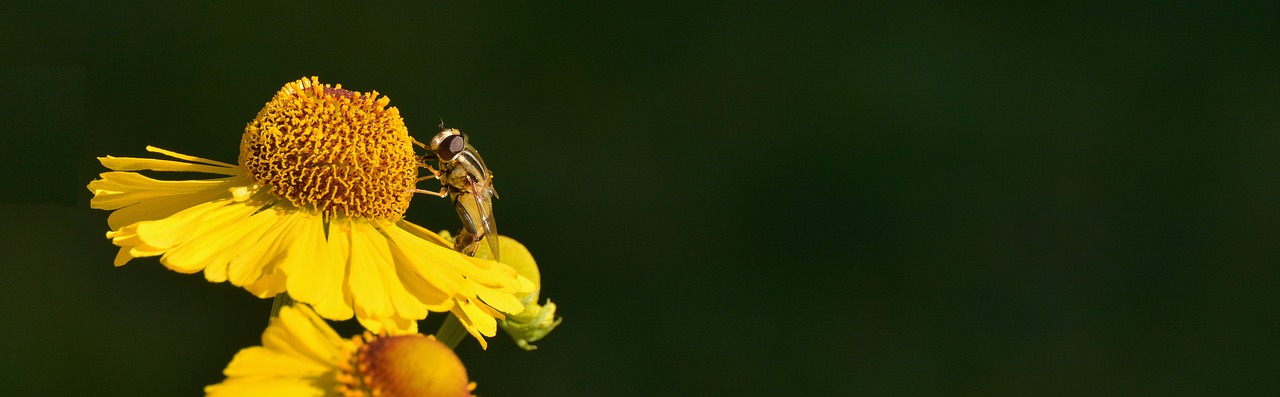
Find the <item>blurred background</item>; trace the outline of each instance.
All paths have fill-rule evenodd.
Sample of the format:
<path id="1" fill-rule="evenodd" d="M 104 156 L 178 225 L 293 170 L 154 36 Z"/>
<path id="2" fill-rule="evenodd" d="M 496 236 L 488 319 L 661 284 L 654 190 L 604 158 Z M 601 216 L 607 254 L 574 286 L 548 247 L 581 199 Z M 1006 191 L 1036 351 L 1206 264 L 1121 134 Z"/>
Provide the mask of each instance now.
<path id="1" fill-rule="evenodd" d="M 458 349 L 481 395 L 1274 395 L 1280 391 L 1280 250 L 1280 112 L 1279 10 L 1250 4 L 1110 3 L 1037 6 L 940 2 L 876 4 L 698 1 L 624 3 L 566 2 L 420 2 L 408 7 L 332 7 L 298 3 L 186 4 L 41 3 L 0 5 L 1 238 L 6 256 L 0 277 L 0 383 L 16 395 L 193 395 L 224 378 L 220 372 L 239 349 L 258 344 L 271 304 L 234 287 L 168 271 L 152 258 L 113 268 L 105 211 L 89 210 L 86 184 L 103 170 L 95 156 L 141 156 L 148 145 L 233 162 L 244 126 L 283 84 L 305 76 L 388 95 L 418 139 L 431 136 L 439 119 L 468 133 L 496 175 L 498 229 L 529 246 L 542 268 L 545 296 L 559 304 L 565 323 L 528 353 L 500 334 L 485 352 L 469 339 Z M 448 201 L 419 195 L 406 217 L 435 230 L 458 228 Z"/>

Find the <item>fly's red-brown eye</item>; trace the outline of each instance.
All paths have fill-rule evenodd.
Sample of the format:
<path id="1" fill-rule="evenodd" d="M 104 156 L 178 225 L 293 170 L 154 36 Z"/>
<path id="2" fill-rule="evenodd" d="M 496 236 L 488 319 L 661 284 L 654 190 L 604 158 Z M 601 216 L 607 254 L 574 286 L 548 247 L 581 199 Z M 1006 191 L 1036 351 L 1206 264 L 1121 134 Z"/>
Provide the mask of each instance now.
<path id="1" fill-rule="evenodd" d="M 453 135 L 444 138 L 440 145 L 435 150 L 437 157 L 445 161 L 452 160 L 459 153 L 463 151 L 466 145 L 465 138 L 459 135 Z"/>

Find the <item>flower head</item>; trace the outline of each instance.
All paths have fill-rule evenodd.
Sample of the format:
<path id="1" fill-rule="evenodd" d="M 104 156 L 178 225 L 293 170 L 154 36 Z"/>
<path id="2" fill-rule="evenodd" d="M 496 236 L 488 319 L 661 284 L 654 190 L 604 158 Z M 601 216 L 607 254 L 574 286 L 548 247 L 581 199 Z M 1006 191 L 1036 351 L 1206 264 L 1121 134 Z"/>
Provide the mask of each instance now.
<path id="1" fill-rule="evenodd" d="M 251 179 L 269 187 L 274 195 L 288 201 L 296 207 L 309 208 L 327 217 L 350 217 L 398 221 L 408 208 L 418 171 L 418 164 L 409 135 L 396 107 L 386 108 L 390 99 L 375 92 L 367 94 L 321 85 L 315 78 L 286 85 L 247 126 L 240 145 L 239 165 Z"/>
<path id="2" fill-rule="evenodd" d="M 121 248 L 114 263 L 119 266 L 136 257 L 159 256 L 163 265 L 181 273 L 203 272 L 209 282 L 229 282 L 263 298 L 286 292 L 297 301 L 312 305 L 321 316 L 338 321 L 355 317 L 372 332 L 417 333 L 417 322 L 430 311 L 452 311 L 484 346 L 483 336 L 493 336 L 502 313 L 519 313 L 524 307 L 514 294 L 533 291 L 533 283 L 507 265 L 458 254 L 450 243 L 426 229 L 403 220 L 417 175 L 417 163 L 402 118 L 386 97 L 323 85 L 315 77 L 286 84 L 245 129 L 240 146 L 239 166 L 148 147 L 148 151 L 163 154 L 175 159 L 101 157 L 100 162 L 111 170 L 89 184 L 94 208 L 112 210 L 107 236 Z M 210 180 L 156 180 L 132 171 L 195 171 L 221 176 Z"/>
<path id="3" fill-rule="evenodd" d="M 468 380 L 464 366 L 453 351 L 432 337 L 417 334 L 393 336 L 375 336 L 370 333 L 344 340 L 307 306 L 285 306 L 267 328 L 262 337 L 262 345 L 240 350 L 223 372 L 228 378 L 221 383 L 205 387 L 208 396 L 240 396 L 244 395 L 361 397 L 366 396 L 470 396 L 476 385 Z"/>

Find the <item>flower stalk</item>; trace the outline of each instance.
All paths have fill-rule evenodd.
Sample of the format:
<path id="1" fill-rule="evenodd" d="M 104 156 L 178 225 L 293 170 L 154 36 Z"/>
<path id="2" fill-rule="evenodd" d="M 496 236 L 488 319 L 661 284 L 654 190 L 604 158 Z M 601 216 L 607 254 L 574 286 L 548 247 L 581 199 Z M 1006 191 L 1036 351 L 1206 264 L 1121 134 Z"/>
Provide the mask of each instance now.
<path id="1" fill-rule="evenodd" d="M 435 335 L 436 339 L 451 349 L 456 349 L 456 347 L 466 336 L 467 332 L 458 318 L 451 313 L 448 316 Z"/>
<path id="2" fill-rule="evenodd" d="M 286 293 L 281 293 L 276 296 L 273 301 L 273 304 L 270 315 L 270 318 L 278 317 L 280 311 L 282 307 L 290 306 L 294 304 L 294 300 Z"/>

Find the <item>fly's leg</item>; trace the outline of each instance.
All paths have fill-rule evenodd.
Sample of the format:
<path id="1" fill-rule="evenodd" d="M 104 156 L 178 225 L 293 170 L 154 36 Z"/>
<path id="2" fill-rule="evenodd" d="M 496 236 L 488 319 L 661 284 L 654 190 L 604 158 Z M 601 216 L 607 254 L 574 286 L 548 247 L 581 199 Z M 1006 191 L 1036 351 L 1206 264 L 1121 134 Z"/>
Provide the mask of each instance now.
<path id="1" fill-rule="evenodd" d="M 417 165 L 421 168 L 425 168 L 432 174 L 434 178 L 438 179 L 441 175 L 440 171 L 436 169 L 426 162 L 427 158 L 425 157 L 419 156 Z"/>
<path id="2" fill-rule="evenodd" d="M 410 192 L 416 193 L 427 194 L 437 196 L 443 198 L 448 196 L 448 188 L 443 186 L 439 192 L 417 189 L 409 189 Z M 416 178 L 415 184 L 432 179 L 440 179 L 441 174 L 436 170 L 430 167 L 431 166 L 423 166 L 432 172 L 433 176 L 427 176 Z"/>
<path id="3" fill-rule="evenodd" d="M 479 239 L 465 227 L 462 227 L 459 231 L 455 239 L 455 250 L 468 256 L 474 256 L 479 245 L 478 246 Z"/>
<path id="4" fill-rule="evenodd" d="M 448 196 L 448 192 L 447 188 L 443 188 L 438 192 L 433 191 L 418 189 L 409 189 L 408 191 L 415 193 L 431 195 L 439 197 L 444 198 Z"/>
<path id="5" fill-rule="evenodd" d="M 418 166 L 427 169 L 431 174 L 431 176 L 420 177 L 415 180 L 415 184 L 432 179 L 440 180 L 442 175 L 440 171 L 434 168 L 425 162 L 423 158 L 420 157 Z M 435 192 L 418 189 L 410 189 L 415 193 L 431 194 L 442 198 L 447 196 L 447 188 L 442 188 L 440 192 Z"/>

